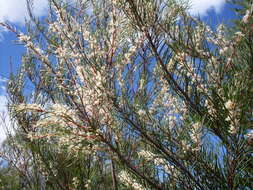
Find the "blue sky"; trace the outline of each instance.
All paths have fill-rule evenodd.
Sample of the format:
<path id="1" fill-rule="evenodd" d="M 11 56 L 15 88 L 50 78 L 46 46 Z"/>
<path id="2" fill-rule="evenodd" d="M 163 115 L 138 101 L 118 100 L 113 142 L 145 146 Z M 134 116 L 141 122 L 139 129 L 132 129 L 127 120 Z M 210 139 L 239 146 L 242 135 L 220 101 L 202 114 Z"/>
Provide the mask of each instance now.
<path id="1" fill-rule="evenodd" d="M 22 55 L 25 51 L 20 45 L 15 44 L 15 36 L 11 33 L 6 31 L 2 28 L 0 28 L 0 112 L 6 112 L 5 102 L 6 104 L 5 89 L 6 79 L 9 75 L 11 70 L 15 71 L 20 64 Z M 224 0 L 191 0 L 191 5 L 192 9 L 190 10 L 191 14 L 196 15 L 200 15 L 203 19 L 208 21 L 217 23 L 229 20 L 235 16 L 230 9 L 230 5 L 226 4 Z M 26 4 L 26 0 L 0 0 L 0 22 L 7 22 L 13 25 L 19 30 L 24 30 L 25 17 L 27 18 Z M 47 14 L 47 0 L 34 0 L 33 9 L 35 16 L 39 17 L 43 16 Z M 1 119 L 0 122 L 0 144 L 5 137 L 1 124 Z M 10 67 L 10 62 L 13 64 Z"/>

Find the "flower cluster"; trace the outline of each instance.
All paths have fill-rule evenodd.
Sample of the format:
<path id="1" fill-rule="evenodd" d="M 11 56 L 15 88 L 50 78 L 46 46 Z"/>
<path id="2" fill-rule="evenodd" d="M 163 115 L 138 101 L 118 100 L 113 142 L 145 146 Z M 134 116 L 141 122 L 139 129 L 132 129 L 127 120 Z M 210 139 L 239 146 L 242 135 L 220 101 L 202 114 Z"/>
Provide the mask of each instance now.
<path id="1" fill-rule="evenodd" d="M 201 141 L 201 137 L 202 133 L 201 132 L 202 124 L 199 122 L 197 122 L 192 125 L 192 129 L 190 135 L 191 139 L 195 145 L 195 146 L 194 150 L 197 151 L 201 150 L 200 149 Z"/>
<path id="2" fill-rule="evenodd" d="M 129 187 L 131 187 L 135 190 L 147 190 L 149 189 L 145 187 L 139 183 L 129 175 L 127 171 L 122 171 L 118 174 L 120 175 L 118 176 L 120 181 L 124 184 Z"/>
<path id="3" fill-rule="evenodd" d="M 29 111 L 38 112 L 42 112 L 44 110 L 41 105 L 35 104 L 20 104 L 16 106 L 16 111 L 18 112 L 26 110 Z"/>
<path id="4" fill-rule="evenodd" d="M 250 10 L 246 10 L 246 14 L 243 16 L 242 21 L 243 23 L 247 24 L 248 23 L 250 18 L 251 18 L 253 9 L 253 4 Z"/>
<path id="5" fill-rule="evenodd" d="M 239 128 L 240 121 L 239 121 L 238 117 L 240 113 L 240 109 L 239 109 L 237 104 L 234 102 L 230 100 L 229 100 L 225 103 L 225 107 L 229 112 L 229 113 L 226 119 L 226 122 L 227 120 L 230 124 L 229 134 L 230 132 L 230 134 L 235 135 L 237 132 Z"/>
<path id="6" fill-rule="evenodd" d="M 141 157 L 148 161 L 153 161 L 156 166 L 161 166 L 163 169 L 165 173 L 172 175 L 175 177 L 176 174 L 178 173 L 176 169 L 173 165 L 169 164 L 168 161 L 167 161 L 163 158 L 159 158 L 158 155 L 155 154 L 149 151 L 141 150 L 142 151 L 138 152 L 139 157 Z"/>

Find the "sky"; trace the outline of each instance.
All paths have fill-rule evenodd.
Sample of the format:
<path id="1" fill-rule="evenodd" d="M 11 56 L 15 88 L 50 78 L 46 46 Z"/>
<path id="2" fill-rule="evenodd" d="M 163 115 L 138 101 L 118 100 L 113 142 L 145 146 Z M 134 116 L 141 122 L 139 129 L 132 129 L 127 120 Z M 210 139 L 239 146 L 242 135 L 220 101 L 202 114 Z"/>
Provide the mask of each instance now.
<path id="1" fill-rule="evenodd" d="M 19 45 L 15 44 L 15 36 L 11 33 L 0 28 L 0 114 L 7 111 L 5 106 L 7 101 L 5 87 L 8 76 L 11 71 L 15 71 L 20 64 L 22 55 L 26 51 Z M 219 22 L 230 19 L 233 16 L 229 5 L 225 3 L 225 0 L 191 0 L 190 3 L 191 8 L 190 12 L 192 15 L 201 16 L 203 19 L 213 21 L 215 20 Z M 7 22 L 14 26 L 19 30 L 24 30 L 24 25 L 27 18 L 28 20 L 28 15 L 26 5 L 26 0 L 0 0 L 0 22 Z M 33 12 L 36 17 L 41 17 L 47 15 L 47 0 L 33 0 Z M 0 145 L 5 138 L 5 136 L 2 124 L 0 119 Z M 9 122 L 7 117 L 7 123 Z"/>

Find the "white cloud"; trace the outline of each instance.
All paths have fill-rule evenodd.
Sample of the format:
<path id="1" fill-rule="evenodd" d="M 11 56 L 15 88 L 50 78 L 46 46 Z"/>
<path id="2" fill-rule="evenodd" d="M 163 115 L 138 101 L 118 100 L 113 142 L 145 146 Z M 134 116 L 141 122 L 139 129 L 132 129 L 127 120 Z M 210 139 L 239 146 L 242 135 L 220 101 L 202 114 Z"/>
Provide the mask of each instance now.
<path id="1" fill-rule="evenodd" d="M 194 15 L 198 15 L 198 14 L 202 16 L 206 15 L 208 13 L 206 12 L 213 8 L 216 12 L 220 12 L 226 1 L 227 0 L 190 0 L 190 4 L 191 8 L 190 13 Z"/>
<path id="2" fill-rule="evenodd" d="M 5 139 L 6 137 L 5 128 L 6 130 L 6 125 L 8 126 L 10 123 L 9 116 L 8 118 L 6 103 L 7 105 L 7 100 L 5 95 L 0 95 L 0 146 Z"/>
<path id="3" fill-rule="evenodd" d="M 0 83 L 3 82 L 7 82 L 8 80 L 8 79 L 1 77 L 0 79 Z"/>
<path id="4" fill-rule="evenodd" d="M 9 22 L 15 23 L 24 24 L 25 20 L 25 18 L 29 18 L 27 10 L 26 1 L 27 0 L 0 0 L 0 22 L 8 21 Z M 46 13 L 48 2 L 47 0 L 33 0 L 33 6 L 32 10 L 35 16 L 42 16 Z"/>
<path id="5" fill-rule="evenodd" d="M 5 139 L 6 137 L 6 132 L 7 128 L 10 132 L 11 129 L 10 128 L 11 124 L 10 119 L 8 114 L 7 105 L 6 91 L 6 87 L 7 79 L 2 77 L 0 77 L 0 146 Z"/>
<path id="6" fill-rule="evenodd" d="M 25 18 L 28 18 L 28 16 L 26 4 L 26 0 L 0 0 L 0 22 L 8 21 L 14 23 L 24 24 Z M 190 2 L 191 8 L 190 12 L 194 15 L 201 14 L 199 15 L 204 15 L 208 12 L 207 11 L 213 8 L 216 12 L 219 12 L 224 4 L 226 0 L 189 0 Z M 46 14 L 48 6 L 48 0 L 33 0 L 33 13 L 37 16 L 42 16 Z M 66 0 L 69 1 L 74 1 L 72 0 Z"/>

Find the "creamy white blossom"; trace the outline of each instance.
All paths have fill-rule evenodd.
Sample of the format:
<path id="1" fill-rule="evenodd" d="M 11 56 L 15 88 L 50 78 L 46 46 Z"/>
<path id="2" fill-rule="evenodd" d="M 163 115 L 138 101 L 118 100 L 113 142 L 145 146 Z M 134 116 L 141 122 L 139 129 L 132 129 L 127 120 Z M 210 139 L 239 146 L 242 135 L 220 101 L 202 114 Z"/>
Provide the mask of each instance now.
<path id="1" fill-rule="evenodd" d="M 133 178 L 129 175 L 127 171 L 121 171 L 119 174 L 119 180 L 126 185 L 126 186 L 131 187 L 135 190 L 147 190 L 149 189 L 145 187 L 139 183 Z"/>
<path id="2" fill-rule="evenodd" d="M 251 14 L 250 10 L 247 10 L 245 15 L 243 16 L 242 20 L 246 25 L 249 21 L 249 17 L 250 19 Z"/>
<path id="3" fill-rule="evenodd" d="M 226 109 L 231 110 L 235 109 L 235 103 L 233 101 L 229 100 L 225 103 L 225 105 Z"/>

